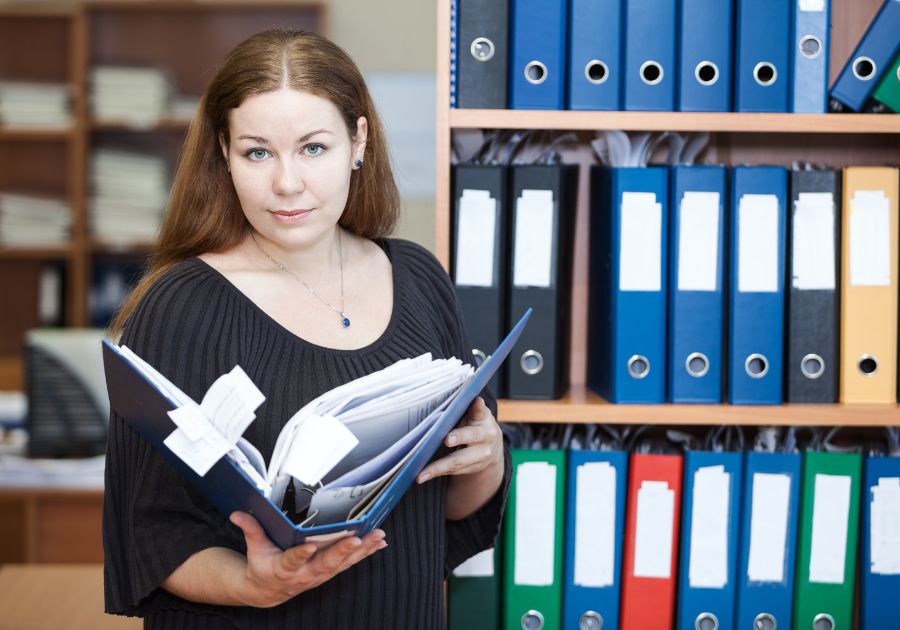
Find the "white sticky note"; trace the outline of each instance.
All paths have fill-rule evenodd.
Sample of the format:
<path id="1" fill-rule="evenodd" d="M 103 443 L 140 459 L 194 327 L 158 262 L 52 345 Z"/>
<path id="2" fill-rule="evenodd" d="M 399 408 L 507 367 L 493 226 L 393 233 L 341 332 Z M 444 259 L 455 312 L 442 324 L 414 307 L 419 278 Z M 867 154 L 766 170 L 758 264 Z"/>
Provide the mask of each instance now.
<path id="1" fill-rule="evenodd" d="M 227 441 L 224 436 L 216 430 L 207 431 L 199 440 L 191 440 L 182 429 L 177 429 L 164 440 L 164 444 L 186 464 L 201 477 L 205 475 L 213 465 L 229 452 L 234 445 Z"/>
<path id="2" fill-rule="evenodd" d="M 494 264 L 497 211 L 497 200 L 491 197 L 490 191 L 484 190 L 464 189 L 459 202 L 457 238 L 455 256 L 455 281 L 458 286 L 468 286 L 491 287 L 494 283 Z"/>
<path id="3" fill-rule="evenodd" d="M 850 257 L 850 284 L 854 286 L 889 286 L 891 282 L 891 240 L 890 201 L 881 190 L 874 191 L 858 190 L 850 201 L 849 239 Z"/>
<path id="4" fill-rule="evenodd" d="M 900 575 L 900 477 L 883 477 L 878 480 L 878 485 L 871 487 L 870 524 L 871 573 L 875 574 L 890 575 Z"/>
<path id="5" fill-rule="evenodd" d="M 240 366 L 235 366 L 230 372 L 219 377 L 208 390 L 199 406 L 201 410 L 228 442 L 234 445 L 255 417 L 254 411 L 266 400 Z"/>
<path id="6" fill-rule="evenodd" d="M 680 204 L 678 251 L 678 291 L 716 291 L 718 282 L 720 198 L 719 193 L 689 191 L 684 194 Z"/>
<path id="7" fill-rule="evenodd" d="M 471 557 L 457 567 L 452 573 L 458 577 L 490 577 L 494 575 L 494 549 L 490 548 Z"/>
<path id="8" fill-rule="evenodd" d="M 844 578 L 851 485 L 851 478 L 846 475 L 832 475 L 819 473 L 815 475 L 811 551 L 809 569 L 809 581 L 813 583 L 844 584 Z"/>
<path id="9" fill-rule="evenodd" d="M 310 415 L 298 424 L 281 469 L 288 474 L 309 486 L 317 484 L 336 465 L 359 444 L 359 440 L 343 423 L 331 416 Z"/>
<path id="10" fill-rule="evenodd" d="M 661 262 L 662 208 L 654 193 L 623 192 L 621 203 L 619 278 L 619 287 L 621 291 L 660 291 L 662 271 Z"/>
<path id="11" fill-rule="evenodd" d="M 835 290 L 835 205 L 832 193 L 799 193 L 798 200 L 794 202 L 792 250 L 792 287 L 803 290 Z"/>
<path id="12" fill-rule="evenodd" d="M 729 508 L 731 475 L 722 466 L 700 467 L 694 474 L 690 538 L 689 583 L 692 588 L 722 588 L 728 584 L 728 530 L 730 522 Z"/>
<path id="13" fill-rule="evenodd" d="M 670 578 L 671 574 L 674 515 L 674 491 L 668 488 L 668 483 L 664 481 L 643 481 L 638 491 L 636 523 L 634 569 L 634 577 Z"/>
<path id="14" fill-rule="evenodd" d="M 553 246 L 556 236 L 553 229 L 553 220 L 555 209 L 552 190 L 537 190 L 525 189 L 516 201 L 516 214 L 513 280 L 515 286 L 550 287 L 551 283 Z"/>
<path id="15" fill-rule="evenodd" d="M 614 566 L 616 549 L 615 534 L 616 506 L 616 469 L 608 462 L 589 462 L 578 466 L 576 473 L 576 512 L 574 584 L 586 587 L 611 587 L 615 583 Z"/>
<path id="16" fill-rule="evenodd" d="M 825 12 L 825 0 L 799 0 L 799 7 L 801 11 L 806 12 Z"/>
<path id="17" fill-rule="evenodd" d="M 173 421 L 177 427 L 183 431 L 185 435 L 189 440 L 194 441 L 201 439 L 207 432 L 215 430 L 208 418 L 204 415 L 199 406 L 194 403 L 190 403 L 177 408 L 166 413 Z"/>
<path id="18" fill-rule="evenodd" d="M 747 578 L 753 582 L 768 582 L 783 583 L 785 578 L 785 564 L 788 524 L 791 507 L 790 502 L 791 478 L 788 474 L 754 473 L 752 482 L 749 555 Z"/>
<path id="19" fill-rule="evenodd" d="M 743 292 L 778 292 L 778 264 L 779 246 L 778 221 L 779 201 L 775 195 L 765 194 L 747 194 L 740 197 L 738 217 L 739 226 L 738 253 L 738 291 Z"/>
<path id="20" fill-rule="evenodd" d="M 517 466 L 516 481 L 515 546 L 514 571 L 514 583 L 519 585 L 546 586 L 554 583 L 554 552 L 557 466 L 544 462 L 525 462 Z"/>

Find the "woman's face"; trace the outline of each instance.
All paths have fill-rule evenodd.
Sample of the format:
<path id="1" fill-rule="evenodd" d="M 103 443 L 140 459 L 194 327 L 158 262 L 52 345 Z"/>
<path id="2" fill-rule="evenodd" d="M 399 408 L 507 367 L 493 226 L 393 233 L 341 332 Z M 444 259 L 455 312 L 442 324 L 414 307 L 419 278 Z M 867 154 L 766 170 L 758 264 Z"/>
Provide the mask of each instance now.
<path id="1" fill-rule="evenodd" d="M 351 174 L 357 159 L 362 159 L 367 130 L 365 117 L 358 120 L 356 138 L 351 138 L 336 106 L 327 99 L 305 92 L 284 88 L 276 91 L 251 96 L 230 112 L 229 123 L 230 145 L 222 147 L 229 165 L 236 192 L 247 220 L 262 237 L 283 249 L 304 248 L 332 233 L 345 207 Z"/>

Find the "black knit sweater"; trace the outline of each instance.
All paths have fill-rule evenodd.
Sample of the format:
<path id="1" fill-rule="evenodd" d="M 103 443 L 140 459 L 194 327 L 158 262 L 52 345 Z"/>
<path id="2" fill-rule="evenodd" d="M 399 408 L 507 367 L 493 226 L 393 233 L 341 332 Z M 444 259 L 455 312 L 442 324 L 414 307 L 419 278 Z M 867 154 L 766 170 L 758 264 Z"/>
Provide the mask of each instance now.
<path id="1" fill-rule="evenodd" d="M 145 617 L 145 628 L 363 629 L 423 629 L 444 628 L 442 580 L 462 561 L 493 544 L 499 528 L 510 479 L 509 453 L 505 452 L 504 482 L 494 497 L 476 513 L 463 521 L 447 521 L 444 514 L 448 480 L 445 476 L 420 486 L 414 483 L 383 525 L 389 546 L 327 582 L 271 609 L 203 605 L 180 599 L 158 585 L 192 554 L 209 547 L 224 547 L 246 553 L 243 535 L 114 412 L 110 417 L 103 524 L 106 611 Z M 245 434 L 269 462 L 280 428 L 298 409 L 327 390 L 407 358 L 430 352 L 435 358 L 470 357 L 453 287 L 439 263 L 424 249 L 407 241 L 388 239 L 378 241 L 392 262 L 394 301 L 390 324 L 379 339 L 358 350 L 333 350 L 304 341 L 275 322 L 218 272 L 200 259 L 190 259 L 175 267 L 152 287 L 127 324 L 121 340 L 198 402 L 216 378 L 239 364 L 267 398 Z M 485 390 L 486 403 L 496 413 L 495 399 Z"/>

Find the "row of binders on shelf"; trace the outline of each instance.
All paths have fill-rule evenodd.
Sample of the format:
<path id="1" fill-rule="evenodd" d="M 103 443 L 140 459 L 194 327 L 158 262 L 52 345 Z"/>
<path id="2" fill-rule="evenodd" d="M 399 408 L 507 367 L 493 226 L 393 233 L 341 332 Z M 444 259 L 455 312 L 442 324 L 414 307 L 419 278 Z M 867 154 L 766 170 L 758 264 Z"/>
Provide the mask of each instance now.
<path id="1" fill-rule="evenodd" d="M 884 108 L 900 109 L 899 39 L 900 7 L 895 0 L 885 0 L 833 87 L 829 104 L 830 0 L 515 0 L 454 0 L 451 6 L 451 107 L 479 108 L 728 112 L 774 112 L 825 113 L 828 109 L 861 111 L 877 88 Z"/>
<path id="2" fill-rule="evenodd" d="M 709 630 L 799 628 L 829 629 L 853 627 L 855 581 L 859 574 L 858 609 L 861 630 L 896 628 L 900 580 L 900 438 L 896 429 L 887 429 L 887 440 L 867 440 L 867 446 L 833 446 L 834 429 L 827 435 L 815 430 L 764 428 L 746 450 L 740 428 L 715 428 L 701 441 L 696 436 L 668 430 L 666 439 L 647 439 L 635 431 L 584 425 L 540 429 L 535 436 L 517 427 L 505 427 L 511 433 L 513 473 L 502 533 L 496 548 L 474 557 L 456 569 L 449 580 L 449 629 L 534 629 L 635 630 L 675 628 Z"/>

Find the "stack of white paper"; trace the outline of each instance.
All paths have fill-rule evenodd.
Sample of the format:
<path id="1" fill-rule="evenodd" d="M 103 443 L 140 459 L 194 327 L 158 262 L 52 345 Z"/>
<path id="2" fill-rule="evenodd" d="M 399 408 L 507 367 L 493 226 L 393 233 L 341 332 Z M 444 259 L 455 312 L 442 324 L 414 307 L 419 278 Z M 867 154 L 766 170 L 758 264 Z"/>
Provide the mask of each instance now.
<path id="1" fill-rule="evenodd" d="M 155 156 L 104 149 L 94 151 L 91 161 L 91 181 L 93 192 L 89 205 L 90 223 L 93 235 L 100 240 L 119 244 L 148 242 L 155 238 L 169 194 L 168 166 L 165 160 Z"/>
<path id="2" fill-rule="evenodd" d="M 50 84 L 23 82 L 0 82 L 0 124 L 8 126 L 52 128 L 63 128 L 71 125 L 71 112 L 69 88 L 64 84 Z"/>
<path id="3" fill-rule="evenodd" d="M 163 69 L 154 68 L 99 66 L 92 69 L 90 77 L 91 83 L 91 99 L 92 113 L 97 120 L 138 125 L 153 125 L 168 115 L 174 88 Z"/>
<path id="4" fill-rule="evenodd" d="M 13 487 L 48 487 L 102 488 L 104 483 L 104 473 L 105 457 L 101 455 L 96 457 L 81 459 L 39 459 L 10 455 L 0 457 L 0 486 Z"/>
<path id="5" fill-rule="evenodd" d="M 43 246 L 58 246 L 67 244 L 70 238 L 72 219 L 71 209 L 67 202 L 61 199 L 22 194 L 0 193 L 0 243 L 9 246 L 38 247 Z"/>

